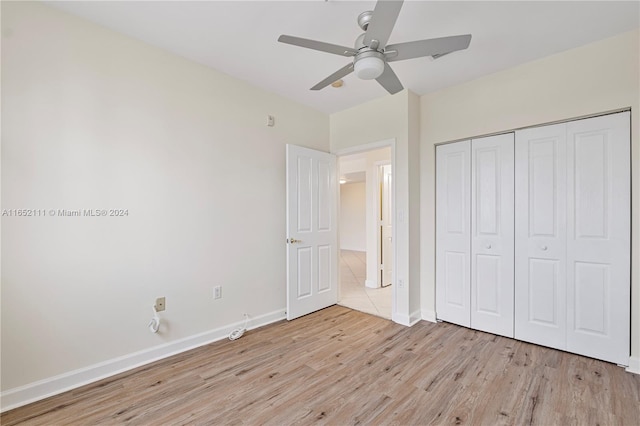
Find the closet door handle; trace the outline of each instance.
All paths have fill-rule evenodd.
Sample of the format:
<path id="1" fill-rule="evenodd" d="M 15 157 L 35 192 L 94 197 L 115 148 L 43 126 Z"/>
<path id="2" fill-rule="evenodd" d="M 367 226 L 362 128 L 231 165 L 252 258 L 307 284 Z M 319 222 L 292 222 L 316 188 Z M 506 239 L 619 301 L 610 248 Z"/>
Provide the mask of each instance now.
<path id="1" fill-rule="evenodd" d="M 491 247 L 491 244 L 486 244 L 486 249 L 491 249 L 492 245 Z"/>
<path id="2" fill-rule="evenodd" d="M 545 245 L 543 245 L 539 248 L 543 251 L 545 251 L 549 248 Z"/>

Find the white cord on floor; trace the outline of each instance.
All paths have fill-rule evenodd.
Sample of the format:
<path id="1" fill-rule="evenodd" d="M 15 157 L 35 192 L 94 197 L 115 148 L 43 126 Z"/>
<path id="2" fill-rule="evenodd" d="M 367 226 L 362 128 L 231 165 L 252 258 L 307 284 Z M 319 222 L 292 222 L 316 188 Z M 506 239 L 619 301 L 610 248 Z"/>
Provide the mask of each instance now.
<path id="1" fill-rule="evenodd" d="M 160 325 L 160 318 L 158 315 L 155 305 L 153 305 L 152 308 L 153 313 L 153 317 L 149 323 L 148 327 L 151 332 L 153 333 L 157 333 L 159 329 Z"/>
<path id="2" fill-rule="evenodd" d="M 249 318 L 248 314 L 244 314 L 245 319 L 245 323 L 244 323 L 243 327 L 235 329 L 229 335 L 229 340 L 236 340 L 240 338 L 245 332 L 247 328 Z"/>

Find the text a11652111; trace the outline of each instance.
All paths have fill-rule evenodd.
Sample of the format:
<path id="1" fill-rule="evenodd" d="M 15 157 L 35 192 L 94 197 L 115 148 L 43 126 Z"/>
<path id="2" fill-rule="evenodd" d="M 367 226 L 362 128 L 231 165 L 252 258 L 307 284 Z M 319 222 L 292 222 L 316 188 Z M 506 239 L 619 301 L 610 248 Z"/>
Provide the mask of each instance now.
<path id="1" fill-rule="evenodd" d="M 1 217 L 129 217 L 129 209 L 104 209 L 100 208 L 96 209 L 70 209 L 48 208 L 37 209 L 27 208 L 20 208 L 16 209 L 3 209 L 0 214 Z"/>

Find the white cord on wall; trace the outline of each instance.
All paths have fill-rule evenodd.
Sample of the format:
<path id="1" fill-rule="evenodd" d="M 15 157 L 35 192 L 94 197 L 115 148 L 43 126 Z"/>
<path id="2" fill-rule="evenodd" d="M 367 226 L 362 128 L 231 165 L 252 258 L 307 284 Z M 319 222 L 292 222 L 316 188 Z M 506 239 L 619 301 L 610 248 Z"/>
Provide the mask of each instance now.
<path id="1" fill-rule="evenodd" d="M 153 305 L 152 308 L 153 313 L 153 317 L 149 323 L 148 327 L 151 332 L 153 333 L 157 333 L 159 329 L 161 320 L 159 316 L 158 315 L 155 305 Z"/>
<path id="2" fill-rule="evenodd" d="M 247 329 L 248 322 L 249 318 L 248 314 L 244 313 L 245 320 L 244 325 L 240 328 L 238 328 L 232 331 L 229 335 L 229 340 L 236 340 L 240 338 L 244 334 Z"/>

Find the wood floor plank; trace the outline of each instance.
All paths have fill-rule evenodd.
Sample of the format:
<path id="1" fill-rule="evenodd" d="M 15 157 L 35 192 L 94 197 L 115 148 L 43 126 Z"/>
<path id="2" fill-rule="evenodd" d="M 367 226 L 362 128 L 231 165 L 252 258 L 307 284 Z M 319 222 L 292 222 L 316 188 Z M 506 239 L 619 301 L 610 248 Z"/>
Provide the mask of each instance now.
<path id="1" fill-rule="evenodd" d="M 160 424 L 291 425 L 326 424 L 424 425 L 455 424 L 484 425 L 640 425 L 640 376 L 627 373 L 615 365 L 449 324 L 421 322 L 410 328 L 342 307 L 335 306 L 290 322 L 282 321 L 247 333 L 237 341 L 221 341 L 1 414 L 1 425 L 68 425 L 103 424 L 156 425 Z"/>

